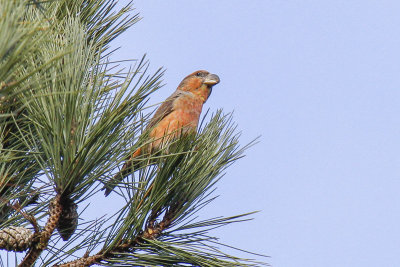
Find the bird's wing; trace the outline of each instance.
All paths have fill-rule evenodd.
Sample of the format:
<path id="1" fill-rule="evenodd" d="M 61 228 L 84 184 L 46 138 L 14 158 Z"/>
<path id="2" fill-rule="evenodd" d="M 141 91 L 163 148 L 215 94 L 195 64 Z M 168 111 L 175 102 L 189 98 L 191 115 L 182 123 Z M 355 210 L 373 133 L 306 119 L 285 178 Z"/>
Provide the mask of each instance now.
<path id="1" fill-rule="evenodd" d="M 174 101 L 178 98 L 188 93 L 181 90 L 176 90 L 171 96 L 167 98 L 157 110 L 147 126 L 146 131 L 156 126 L 158 122 L 159 122 L 174 110 Z M 102 190 L 105 190 L 105 195 L 108 196 L 118 183 L 124 179 L 129 173 L 133 171 L 132 168 L 135 169 L 139 167 L 132 162 L 132 158 L 135 158 L 135 154 L 140 155 L 141 151 L 141 147 L 132 155 L 128 156 L 125 163 L 120 171 L 115 175 L 113 179 L 106 183 Z"/>
<path id="2" fill-rule="evenodd" d="M 167 98 L 157 110 L 152 118 L 146 128 L 146 130 L 153 128 L 159 122 L 174 110 L 174 102 L 175 100 L 183 95 L 187 94 L 188 93 L 180 90 L 176 90 L 172 95 Z"/>

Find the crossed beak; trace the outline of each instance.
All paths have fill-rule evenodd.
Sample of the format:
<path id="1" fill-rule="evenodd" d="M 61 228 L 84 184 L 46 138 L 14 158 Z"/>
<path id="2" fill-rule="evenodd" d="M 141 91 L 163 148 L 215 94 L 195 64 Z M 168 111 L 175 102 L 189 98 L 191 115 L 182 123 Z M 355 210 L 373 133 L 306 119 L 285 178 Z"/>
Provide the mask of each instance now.
<path id="1" fill-rule="evenodd" d="M 211 86 L 219 83 L 220 81 L 219 77 L 217 76 L 219 75 L 213 74 L 208 74 L 205 78 L 204 82 L 203 83 L 207 85 L 211 85 Z"/>

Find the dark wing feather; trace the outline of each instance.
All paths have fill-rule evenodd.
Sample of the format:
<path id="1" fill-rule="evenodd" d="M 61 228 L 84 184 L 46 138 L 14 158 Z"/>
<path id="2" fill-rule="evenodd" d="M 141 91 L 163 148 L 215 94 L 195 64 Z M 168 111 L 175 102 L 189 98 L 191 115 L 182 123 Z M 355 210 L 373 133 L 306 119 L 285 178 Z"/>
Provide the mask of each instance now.
<path id="1" fill-rule="evenodd" d="M 147 126 L 146 129 L 150 129 L 152 128 L 159 122 L 169 114 L 173 111 L 173 106 L 174 100 L 186 93 L 180 90 L 176 90 L 172 95 L 167 98 L 157 110 Z"/>
<path id="2" fill-rule="evenodd" d="M 173 106 L 174 100 L 186 93 L 180 90 L 176 90 L 171 96 L 167 98 L 157 110 L 147 126 L 146 130 L 153 128 L 160 121 L 173 111 Z M 131 172 L 139 166 L 133 166 L 132 160 L 130 155 L 120 171 L 115 175 L 111 181 L 107 182 L 103 188 L 105 191 L 105 195 L 108 196 L 118 183 L 124 179 Z"/>

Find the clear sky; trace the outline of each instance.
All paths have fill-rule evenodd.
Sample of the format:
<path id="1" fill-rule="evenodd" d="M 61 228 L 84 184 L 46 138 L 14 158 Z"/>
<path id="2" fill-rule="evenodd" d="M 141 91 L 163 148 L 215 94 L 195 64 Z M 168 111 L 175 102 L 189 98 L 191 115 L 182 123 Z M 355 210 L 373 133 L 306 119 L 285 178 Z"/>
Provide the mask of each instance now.
<path id="1" fill-rule="evenodd" d="M 220 76 L 222 82 L 215 87 L 204 109 L 234 111 L 234 118 L 243 132 L 242 144 L 261 134 L 260 143 L 247 151 L 247 156 L 232 166 L 218 186 L 217 194 L 222 195 L 200 214 L 204 218 L 222 215 L 227 216 L 254 210 L 261 210 L 251 222 L 237 224 L 216 230 L 215 235 L 228 244 L 271 256 L 267 261 L 275 267 L 311 267 L 400 266 L 400 51 L 400 1 L 379 0 L 309 0 L 189 1 L 185 0 L 163 1 L 137 0 L 135 6 L 144 19 L 116 40 L 113 45 L 123 47 L 115 54 L 114 59 L 140 58 L 146 52 L 154 70 L 163 65 L 167 70 L 163 79 L 167 85 L 153 95 L 151 103 L 160 102 L 172 93 L 183 77 L 198 69 L 205 69 Z"/>

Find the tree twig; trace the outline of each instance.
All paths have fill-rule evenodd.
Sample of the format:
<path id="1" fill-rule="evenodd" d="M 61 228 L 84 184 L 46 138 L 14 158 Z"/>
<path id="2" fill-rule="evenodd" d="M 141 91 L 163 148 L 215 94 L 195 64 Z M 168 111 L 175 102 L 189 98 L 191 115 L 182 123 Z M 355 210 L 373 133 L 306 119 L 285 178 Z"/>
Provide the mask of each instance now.
<path id="1" fill-rule="evenodd" d="M 162 232 L 170 226 L 175 216 L 176 208 L 171 207 L 164 216 L 161 222 L 157 224 L 150 222 L 147 225 L 146 229 L 139 235 L 135 238 L 121 243 L 114 248 L 110 252 L 105 252 L 101 251 L 96 254 L 91 256 L 85 255 L 81 258 L 62 264 L 57 264 L 52 267 L 88 267 L 92 265 L 100 263 L 101 261 L 105 261 L 112 258 L 114 254 L 117 254 L 122 252 L 126 252 L 134 250 L 136 246 L 146 241 L 146 240 L 155 239 L 160 236 Z"/>
<path id="2" fill-rule="evenodd" d="M 20 204 L 21 203 L 17 202 L 13 204 L 10 204 L 11 207 L 18 212 L 27 220 L 30 222 L 34 229 L 35 233 L 39 233 L 40 232 L 40 228 L 37 222 L 35 217 L 30 214 L 27 213 L 21 210 Z"/>
<path id="3" fill-rule="evenodd" d="M 19 265 L 19 267 L 31 267 L 39 257 L 43 250 L 47 247 L 49 239 L 57 226 L 62 211 L 62 207 L 60 203 L 61 195 L 57 193 L 57 196 L 50 202 L 49 213 L 50 214 L 47 222 L 44 228 L 41 232 L 35 234 L 34 241 L 30 249 L 23 260 Z"/>

